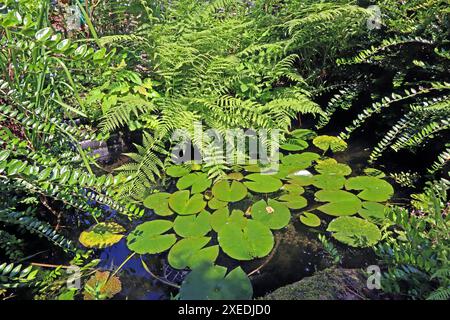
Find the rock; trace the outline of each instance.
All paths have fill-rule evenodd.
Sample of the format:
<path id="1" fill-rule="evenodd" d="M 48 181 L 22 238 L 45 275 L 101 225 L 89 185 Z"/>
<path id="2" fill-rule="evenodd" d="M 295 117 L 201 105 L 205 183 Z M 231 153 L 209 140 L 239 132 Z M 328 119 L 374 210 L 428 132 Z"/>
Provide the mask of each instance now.
<path id="1" fill-rule="evenodd" d="M 295 283 L 280 288 L 272 292 L 261 298 L 261 300 L 351 300 L 376 299 L 373 292 L 369 291 L 366 286 L 366 277 L 361 270 L 355 269 L 330 268 L 316 273 L 315 275 L 303 279 Z"/>

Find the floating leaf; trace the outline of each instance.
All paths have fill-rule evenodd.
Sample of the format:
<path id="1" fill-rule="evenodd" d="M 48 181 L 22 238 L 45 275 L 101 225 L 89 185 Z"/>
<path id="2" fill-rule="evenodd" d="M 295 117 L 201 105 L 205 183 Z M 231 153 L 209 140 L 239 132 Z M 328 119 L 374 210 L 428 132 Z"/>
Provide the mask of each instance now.
<path id="1" fill-rule="evenodd" d="M 210 242 L 211 238 L 207 237 L 195 237 L 193 238 L 189 238 L 183 239 L 178 242 L 173 246 L 169 252 L 168 257 L 168 261 L 171 266 L 176 269 L 195 268 L 195 267 L 204 263 L 212 263 L 216 260 L 219 253 L 219 246 L 214 246 L 205 248 L 203 247 Z"/>
<path id="2" fill-rule="evenodd" d="M 259 221 L 252 220 L 248 220 L 244 228 L 237 223 L 229 223 L 224 225 L 220 230 L 218 234 L 218 238 L 219 244 L 223 251 L 229 256 L 237 260 L 250 260 L 267 256 L 274 246 L 274 239 L 270 229 Z"/>
<path id="3" fill-rule="evenodd" d="M 299 195 L 304 193 L 305 191 L 305 190 L 302 186 L 295 184 L 290 183 L 283 185 L 283 187 L 281 189 L 288 192 L 290 194 L 294 194 Z"/>
<path id="4" fill-rule="evenodd" d="M 289 182 L 292 184 L 299 186 L 308 186 L 313 184 L 314 182 L 314 177 L 312 176 L 290 176 L 289 178 Z"/>
<path id="5" fill-rule="evenodd" d="M 273 177 L 269 175 L 255 174 L 250 174 L 245 177 L 248 181 L 244 182 L 245 186 L 250 190 L 254 192 L 261 193 L 271 193 L 280 190 L 283 184 L 280 179 Z"/>
<path id="6" fill-rule="evenodd" d="M 297 129 L 293 131 L 288 134 L 298 139 L 309 140 L 314 138 L 317 136 L 316 132 L 313 131 L 309 129 Z"/>
<path id="7" fill-rule="evenodd" d="M 312 213 L 306 212 L 304 212 L 300 217 L 300 221 L 307 226 L 312 227 L 316 227 L 320 226 L 321 222 L 320 218 L 316 215 Z"/>
<path id="8" fill-rule="evenodd" d="M 339 217 L 332 221 L 329 225 L 327 231 L 332 232 L 335 239 L 345 244 L 349 245 L 353 247 L 369 247 L 374 245 L 381 240 L 381 233 L 378 227 L 374 224 L 368 221 L 359 218 L 353 217 Z"/>
<path id="9" fill-rule="evenodd" d="M 210 221 L 210 214 L 206 211 L 202 211 L 200 214 L 196 215 L 183 216 L 179 216 L 175 219 L 173 228 L 178 235 L 182 237 L 200 237 L 205 235 L 211 230 Z"/>
<path id="10" fill-rule="evenodd" d="M 166 169 L 166 174 L 172 177 L 173 177 L 177 178 L 182 177 L 190 173 L 191 169 L 187 167 L 183 166 L 171 166 Z"/>
<path id="11" fill-rule="evenodd" d="M 362 217 L 369 221 L 376 223 L 380 223 L 385 220 L 385 205 L 375 202 L 362 202 L 362 207 L 358 213 Z"/>
<path id="12" fill-rule="evenodd" d="M 289 208 L 284 204 L 269 198 L 268 202 L 261 200 L 252 205 L 251 214 L 255 220 L 259 221 L 270 228 L 270 229 L 277 230 L 281 229 L 289 224 L 291 216 Z"/>
<path id="13" fill-rule="evenodd" d="M 352 169 L 347 165 L 346 164 L 338 163 L 333 159 L 330 159 L 335 161 L 323 161 L 319 163 L 319 164 L 315 166 L 316 171 L 322 174 L 334 176 L 347 176 L 351 174 L 352 173 Z"/>
<path id="14" fill-rule="evenodd" d="M 394 193 L 394 190 L 391 184 L 384 180 L 375 177 L 363 176 L 348 179 L 345 184 L 346 190 L 362 190 L 358 195 L 361 199 L 374 202 L 382 202 L 386 201 L 390 199 Z"/>
<path id="15" fill-rule="evenodd" d="M 187 275 L 181 286 L 179 294 L 180 300 L 247 300 L 251 299 L 253 295 L 253 291 L 251 283 L 245 272 L 239 266 L 226 275 L 227 270 L 225 267 L 205 264 L 202 265 L 197 267 Z"/>
<path id="16" fill-rule="evenodd" d="M 235 181 L 230 182 L 226 180 L 221 180 L 214 185 L 212 189 L 212 193 L 217 200 L 225 202 L 237 202 L 243 199 L 247 196 L 247 189 L 241 182 Z"/>
<path id="17" fill-rule="evenodd" d="M 238 172 L 231 172 L 233 173 L 229 173 L 227 176 L 228 179 L 233 180 L 240 181 L 244 179 L 244 175 L 242 173 Z"/>
<path id="18" fill-rule="evenodd" d="M 318 188 L 326 190 L 339 190 L 339 189 L 343 188 L 346 179 L 344 177 L 340 176 L 331 175 L 325 174 L 320 174 L 322 175 L 317 175 L 312 178 L 313 182 L 313 185 Z"/>
<path id="19" fill-rule="evenodd" d="M 159 193 L 155 193 L 149 196 L 145 199 L 143 203 L 145 207 L 146 207 L 153 210 L 157 215 L 162 216 L 169 216 L 173 214 L 173 211 L 170 209 L 169 204 L 169 198 L 171 195 L 170 193 L 160 192 Z"/>
<path id="20" fill-rule="evenodd" d="M 286 194 L 279 197 L 278 199 L 285 205 L 290 209 L 296 210 L 301 209 L 307 206 L 307 202 L 306 198 L 303 197 L 298 194 L 294 194 L 293 193 L 289 194 Z"/>
<path id="21" fill-rule="evenodd" d="M 312 165 L 313 161 L 315 161 L 320 158 L 320 155 L 319 155 L 315 153 L 307 152 L 303 152 L 305 153 L 297 154 L 292 154 L 285 156 L 281 159 L 282 164 L 287 165 L 294 165 L 299 167 L 299 171 L 301 169 L 306 169 L 310 167 Z"/>
<path id="22" fill-rule="evenodd" d="M 334 216 L 347 216 L 356 214 L 361 208 L 361 201 L 353 194 L 345 191 L 339 190 L 321 190 L 315 194 L 316 199 L 321 202 L 330 202 L 322 206 L 317 209 L 327 214 Z"/>
<path id="23" fill-rule="evenodd" d="M 214 197 L 208 203 L 208 207 L 213 210 L 216 210 L 227 206 L 228 204 L 228 202 L 224 202 L 219 200 Z"/>
<path id="24" fill-rule="evenodd" d="M 91 276 L 85 285 L 84 300 L 109 299 L 113 298 L 114 296 L 122 290 L 121 281 L 117 276 L 111 276 L 109 271 L 102 272 L 97 270 L 94 275 Z M 99 293 L 100 297 L 96 297 L 92 295 L 93 291 Z"/>
<path id="25" fill-rule="evenodd" d="M 88 248 L 103 248 L 111 246 L 119 242 L 123 237 L 123 233 L 127 230 L 120 225 L 114 222 L 102 222 L 90 227 L 88 230 L 84 231 L 80 234 L 79 240 L 82 245 Z"/>
<path id="26" fill-rule="evenodd" d="M 170 248 L 177 240 L 175 234 L 163 234 L 172 228 L 173 224 L 172 222 L 164 220 L 154 220 L 152 221 L 146 222 L 139 225 L 127 236 L 127 245 L 129 249 L 139 254 L 155 254 L 163 252 Z"/>
<path id="27" fill-rule="evenodd" d="M 240 210 L 232 210 L 231 216 L 228 207 L 226 207 L 218 210 L 213 213 L 210 218 L 210 224 L 214 231 L 219 232 L 223 227 L 225 225 L 229 223 L 233 223 L 237 224 L 242 227 L 246 226 L 248 220 L 245 216 L 244 212 Z"/>
<path id="28" fill-rule="evenodd" d="M 189 190 L 181 190 L 183 191 L 178 191 L 172 194 L 169 198 L 169 205 L 172 210 L 181 215 L 190 215 L 198 213 L 202 211 L 206 207 L 206 203 L 203 199 L 203 195 L 199 194 L 194 194 L 191 198 Z"/>
<path id="29" fill-rule="evenodd" d="M 209 176 L 205 173 L 191 173 L 187 175 L 186 175 L 179 179 L 176 185 L 179 190 L 183 190 L 192 187 L 191 190 L 192 194 L 199 193 L 203 192 L 211 186 L 212 182 L 208 177 Z"/>
<path id="30" fill-rule="evenodd" d="M 289 139 L 287 143 L 280 145 L 280 149 L 287 151 L 293 151 L 293 152 L 297 151 L 301 151 L 307 149 L 309 145 L 308 144 L 306 141 L 299 139 Z"/>
<path id="31" fill-rule="evenodd" d="M 314 139 L 313 142 L 314 145 L 325 152 L 331 149 L 332 152 L 339 152 L 344 151 L 346 150 L 348 146 L 346 142 L 340 138 L 338 137 L 323 135 L 324 136 L 319 136 Z"/>

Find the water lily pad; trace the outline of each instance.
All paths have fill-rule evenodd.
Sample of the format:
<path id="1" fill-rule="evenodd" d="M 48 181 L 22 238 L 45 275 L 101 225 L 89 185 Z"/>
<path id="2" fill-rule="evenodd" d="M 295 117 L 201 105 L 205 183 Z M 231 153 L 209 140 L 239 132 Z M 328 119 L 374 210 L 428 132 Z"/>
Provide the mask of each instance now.
<path id="1" fill-rule="evenodd" d="M 292 154 L 285 156 L 281 159 L 282 164 L 287 165 L 295 165 L 299 167 L 301 169 L 306 169 L 310 167 L 314 161 L 320 158 L 320 155 L 319 155 L 315 153 L 307 152 L 303 152 L 305 153 L 297 154 Z"/>
<path id="2" fill-rule="evenodd" d="M 88 230 L 84 231 L 80 234 L 79 240 L 82 245 L 88 248 L 103 248 L 111 246 L 119 242 L 123 237 L 123 233 L 127 230 L 120 225 L 114 222 L 102 222 L 90 227 Z"/>
<path id="3" fill-rule="evenodd" d="M 244 175 L 242 173 L 238 172 L 231 172 L 233 173 L 229 173 L 227 176 L 228 179 L 233 180 L 240 181 L 244 179 Z"/>
<path id="4" fill-rule="evenodd" d="M 195 268 L 195 267 L 204 263 L 213 263 L 217 259 L 219 252 L 219 247 L 215 246 L 204 248 L 210 241 L 212 239 L 208 237 L 195 237 L 193 238 L 189 238 L 183 239 L 179 241 L 173 246 L 169 252 L 168 257 L 168 261 L 171 266 L 176 269 Z"/>
<path id="5" fill-rule="evenodd" d="M 267 202 L 265 200 L 261 200 L 252 205 L 251 214 L 255 220 L 259 221 L 270 228 L 270 229 L 277 230 L 281 229 L 289 224 L 290 219 L 291 215 L 289 208 L 284 204 L 270 198 Z"/>
<path id="6" fill-rule="evenodd" d="M 203 192 L 211 186 L 212 182 L 208 177 L 209 176 L 205 173 L 191 173 L 184 176 L 179 179 L 176 185 L 179 190 L 183 190 L 188 188 L 192 188 L 191 189 L 192 194 L 199 193 Z"/>
<path id="7" fill-rule="evenodd" d="M 340 163 L 338 163 L 333 159 L 329 159 L 335 161 L 323 161 L 319 163 L 319 164 L 315 166 L 316 171 L 322 174 L 336 176 L 347 176 L 351 174 L 352 170 L 348 165 Z"/>
<path id="8" fill-rule="evenodd" d="M 339 217 L 331 222 L 328 227 L 327 231 L 332 232 L 335 239 L 345 244 L 349 245 L 353 247 L 369 247 L 374 245 L 381 240 L 381 233 L 378 227 L 374 224 L 366 220 L 354 217 Z"/>
<path id="9" fill-rule="evenodd" d="M 219 232 L 225 225 L 230 223 L 234 223 L 242 227 L 246 226 L 248 220 L 245 216 L 244 212 L 240 210 L 234 210 L 230 213 L 228 207 L 226 207 L 218 210 L 213 213 L 210 217 L 210 224 L 214 231 Z"/>
<path id="10" fill-rule="evenodd" d="M 304 212 L 300 217 L 300 221 L 307 226 L 312 227 L 316 227 L 320 226 L 321 222 L 320 218 L 316 215 L 312 213 L 306 212 Z"/>
<path id="11" fill-rule="evenodd" d="M 244 178 L 249 181 L 244 182 L 245 186 L 250 190 L 254 192 L 261 193 L 271 193 L 280 190 L 283 184 L 280 179 L 273 177 L 269 175 L 255 174 L 250 174 Z"/>
<path id="12" fill-rule="evenodd" d="M 344 151 L 346 150 L 348 146 L 346 142 L 340 138 L 338 137 L 323 135 L 324 136 L 320 136 L 316 137 L 313 141 L 313 144 L 320 149 L 324 151 L 328 151 L 330 148 L 332 152 L 339 152 Z"/>
<path id="13" fill-rule="evenodd" d="M 308 203 L 307 202 L 306 198 L 303 197 L 298 194 L 297 194 L 289 193 L 291 194 L 286 194 L 279 197 L 278 200 L 280 200 L 282 204 L 286 205 L 289 209 L 297 210 L 306 207 Z"/>
<path id="14" fill-rule="evenodd" d="M 206 207 L 206 203 L 203 199 L 203 195 L 199 194 L 194 194 L 191 198 L 189 190 L 181 190 L 183 191 L 178 191 L 173 194 L 169 197 L 169 205 L 172 210 L 181 215 L 190 215 L 198 213 L 202 211 Z"/>
<path id="15" fill-rule="evenodd" d="M 166 174 L 172 177 L 177 178 L 182 177 L 190 173 L 191 172 L 191 168 L 184 166 L 178 165 L 176 166 L 171 166 L 166 169 Z"/>
<path id="16" fill-rule="evenodd" d="M 247 300 L 251 299 L 253 295 L 253 291 L 251 283 L 245 272 L 239 267 L 238 267 L 226 275 L 227 271 L 226 267 L 204 264 L 197 267 L 187 275 L 181 286 L 179 294 L 180 300 Z"/>
<path id="17" fill-rule="evenodd" d="M 288 192 L 288 193 L 293 194 L 299 195 L 304 193 L 305 191 L 305 190 L 302 186 L 295 184 L 290 183 L 283 185 L 283 187 L 281 189 Z"/>
<path id="18" fill-rule="evenodd" d="M 111 276 L 110 272 L 106 271 L 105 272 L 97 271 L 89 279 L 85 284 L 84 296 L 84 300 L 88 300 L 105 299 L 103 298 L 110 299 L 114 297 L 114 296 L 122 290 L 121 280 L 116 276 Z M 96 291 L 100 293 L 101 297 L 95 297 L 92 293 Z"/>
<path id="19" fill-rule="evenodd" d="M 210 221 L 210 216 L 211 216 L 208 212 L 204 210 L 200 214 L 196 215 L 183 216 L 179 216 L 175 219 L 173 228 L 178 235 L 185 238 L 190 237 L 200 237 L 205 235 L 211 230 Z"/>
<path id="20" fill-rule="evenodd" d="M 342 189 L 344 185 L 346 180 L 343 176 L 338 176 L 325 174 L 321 174 L 313 177 L 313 185 L 318 188 L 320 189 L 329 190 L 337 190 Z"/>
<path id="21" fill-rule="evenodd" d="M 328 202 L 330 203 L 321 206 L 317 209 L 329 215 L 336 216 L 347 216 L 356 214 L 361 208 L 361 203 L 360 199 L 353 194 L 345 191 L 339 190 L 320 190 L 315 195 L 316 199 L 321 202 Z"/>
<path id="22" fill-rule="evenodd" d="M 287 142 L 287 143 L 280 145 L 280 149 L 287 151 L 293 151 L 291 152 L 300 151 L 307 149 L 309 145 L 307 142 L 301 139 L 289 139 Z"/>
<path id="23" fill-rule="evenodd" d="M 170 248 L 177 240 L 175 234 L 163 234 L 172 228 L 173 224 L 171 221 L 161 220 L 154 220 L 152 221 L 146 222 L 139 225 L 127 236 L 127 245 L 130 250 L 140 254 L 155 254 L 163 252 Z"/>
<path id="24" fill-rule="evenodd" d="M 290 176 L 289 178 L 289 182 L 292 184 L 300 186 L 308 186 L 313 184 L 314 182 L 314 177 L 312 176 Z"/>
<path id="25" fill-rule="evenodd" d="M 217 200 L 225 202 L 235 202 L 239 201 L 243 199 L 247 196 L 247 188 L 242 183 L 238 181 L 234 181 L 230 182 L 226 180 L 221 180 L 214 185 L 212 189 L 212 193 Z"/>
<path id="26" fill-rule="evenodd" d="M 380 223 L 384 221 L 386 217 L 385 214 L 385 205 L 375 202 L 362 202 L 362 207 L 358 213 L 362 217 L 369 221 L 376 223 Z"/>
<path id="27" fill-rule="evenodd" d="M 208 207 L 213 210 L 216 210 L 227 206 L 228 204 L 228 202 L 221 201 L 213 197 L 208 203 Z"/>
<path id="28" fill-rule="evenodd" d="M 162 216 L 169 216 L 173 214 L 173 211 L 170 209 L 169 204 L 169 198 L 171 195 L 170 193 L 160 192 L 161 193 L 156 193 L 149 196 L 145 199 L 143 203 L 145 207 L 146 207 L 153 210 L 157 215 Z"/>
<path id="29" fill-rule="evenodd" d="M 388 200 L 394 195 L 394 190 L 391 184 L 384 180 L 375 177 L 363 176 L 348 179 L 345 184 L 346 190 L 362 190 L 358 195 L 361 199 L 374 202 L 383 202 Z"/>
<path id="30" fill-rule="evenodd" d="M 248 220 L 245 227 L 241 227 L 238 223 L 229 223 L 224 225 L 219 231 L 218 236 L 219 245 L 225 253 L 233 259 L 246 261 L 267 256 L 271 251 L 274 245 L 274 239 L 271 230 L 261 222 L 253 220 Z"/>
<path id="31" fill-rule="evenodd" d="M 313 131 L 309 129 L 297 129 L 293 131 L 288 134 L 298 139 L 309 140 L 314 138 L 317 136 L 316 132 Z"/>

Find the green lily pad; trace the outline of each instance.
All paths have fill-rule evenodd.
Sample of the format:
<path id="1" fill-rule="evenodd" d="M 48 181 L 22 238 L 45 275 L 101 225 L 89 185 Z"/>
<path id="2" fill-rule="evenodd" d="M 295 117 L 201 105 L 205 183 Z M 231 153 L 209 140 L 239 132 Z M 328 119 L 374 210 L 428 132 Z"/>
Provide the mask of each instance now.
<path id="1" fill-rule="evenodd" d="M 246 226 L 248 220 L 245 216 L 244 212 L 240 210 L 233 210 L 230 216 L 230 213 L 228 207 L 226 207 L 218 210 L 213 213 L 210 217 L 210 224 L 214 231 L 219 232 L 225 225 L 230 223 L 234 223 L 242 227 Z"/>
<path id="2" fill-rule="evenodd" d="M 127 245 L 130 250 L 139 254 L 155 254 L 163 252 L 169 249 L 177 240 L 175 234 L 163 234 L 172 228 L 173 224 L 171 221 L 161 220 L 154 220 L 152 221 L 146 222 L 139 225 L 127 236 Z"/>
<path id="3" fill-rule="evenodd" d="M 290 176 L 289 178 L 289 182 L 292 184 L 303 187 L 312 185 L 314 182 L 314 176 Z"/>
<path id="4" fill-rule="evenodd" d="M 123 237 L 123 233 L 127 230 L 120 225 L 114 222 L 102 222 L 97 224 L 82 232 L 79 237 L 79 240 L 82 245 L 88 248 L 105 248 L 113 245 L 119 242 Z"/>
<path id="5" fill-rule="evenodd" d="M 331 175 L 325 174 L 321 174 L 313 177 L 313 185 L 318 188 L 320 189 L 329 190 L 337 190 L 342 189 L 344 185 L 346 180 L 344 177 L 340 176 Z"/>
<path id="6" fill-rule="evenodd" d="M 237 223 L 229 223 L 224 225 L 219 231 L 218 236 L 219 245 L 226 254 L 232 258 L 238 260 L 246 261 L 267 256 L 271 251 L 274 245 L 274 238 L 270 229 L 261 222 L 253 220 L 248 220 L 244 228 Z"/>
<path id="7" fill-rule="evenodd" d="M 175 165 L 177 166 L 171 166 L 166 169 L 166 174 L 172 177 L 177 178 L 183 177 L 191 172 L 191 169 L 187 167 L 179 165 Z"/>
<path id="8" fill-rule="evenodd" d="M 230 182 L 226 180 L 221 180 L 214 185 L 212 189 L 212 193 L 217 200 L 225 202 L 237 202 L 243 199 L 247 196 L 247 188 L 242 183 L 238 181 L 234 181 Z"/>
<path id="9" fill-rule="evenodd" d="M 320 190 L 315 195 L 316 199 L 321 202 L 330 202 L 322 206 L 317 209 L 329 215 L 336 216 L 348 216 L 356 214 L 360 210 L 362 205 L 360 199 L 353 194 L 345 191 L 339 190 Z"/>
<path id="10" fill-rule="evenodd" d="M 295 165 L 299 167 L 299 170 L 304 169 L 311 167 L 312 163 L 321 157 L 319 155 L 315 153 L 307 152 L 303 152 L 305 153 L 297 154 L 292 154 L 285 156 L 281 159 L 281 163 L 285 165 Z"/>
<path id="11" fill-rule="evenodd" d="M 391 184 L 384 180 L 375 177 L 363 176 L 348 179 L 345 184 L 346 190 L 363 190 L 357 195 L 362 199 L 367 201 L 378 202 L 383 202 L 388 200 L 394 195 L 394 190 Z"/>
<path id="12" fill-rule="evenodd" d="M 319 164 L 315 166 L 316 171 L 322 174 L 334 176 L 347 176 L 351 174 L 352 170 L 348 165 L 340 163 L 338 163 L 333 159 L 329 159 L 333 161 L 323 161 L 319 163 Z"/>
<path id="13" fill-rule="evenodd" d="M 283 185 L 283 187 L 281 189 L 288 192 L 289 194 L 293 194 L 300 195 L 304 193 L 305 191 L 305 189 L 301 186 L 296 184 L 290 183 Z"/>
<path id="14" fill-rule="evenodd" d="M 229 173 L 227 176 L 228 179 L 233 180 L 240 181 L 244 179 L 244 175 L 242 173 L 238 172 L 231 172 L 233 173 Z"/>
<path id="15" fill-rule="evenodd" d="M 238 267 L 226 275 L 227 271 L 226 267 L 204 264 L 197 267 L 187 275 L 181 286 L 179 294 L 180 300 L 247 300 L 251 299 L 253 295 L 253 291 L 251 283 L 245 272 L 239 267 Z"/>
<path id="16" fill-rule="evenodd" d="M 314 138 L 317 136 L 316 132 L 313 131 L 309 129 L 297 129 L 293 131 L 288 134 L 298 139 L 309 140 Z"/>
<path id="17" fill-rule="evenodd" d="M 145 199 L 143 203 L 145 207 L 146 207 L 153 210 L 157 215 L 162 216 L 169 216 L 173 214 L 173 211 L 170 209 L 169 204 L 169 197 L 172 195 L 169 193 L 162 192 L 158 193 L 155 193 L 149 196 Z"/>
<path id="18" fill-rule="evenodd" d="M 319 136 L 314 139 L 313 142 L 314 145 L 325 152 L 331 149 L 332 152 L 339 152 L 344 151 L 346 150 L 348 146 L 346 142 L 340 138 L 338 137 L 323 135 L 324 136 Z"/>
<path id="19" fill-rule="evenodd" d="M 196 215 L 183 216 L 179 216 L 175 219 L 173 228 L 178 235 L 185 238 L 190 237 L 200 237 L 205 235 L 211 230 L 210 221 L 211 216 L 208 212 L 204 210 L 200 214 Z"/>
<path id="20" fill-rule="evenodd" d="M 206 190 L 211 186 L 212 182 L 208 177 L 209 176 L 205 173 L 191 173 L 189 174 L 184 176 L 179 179 L 176 185 L 179 190 L 183 190 L 191 187 L 191 190 L 192 194 L 199 193 L 200 193 Z"/>
<path id="21" fill-rule="evenodd" d="M 291 217 L 290 209 L 284 204 L 275 200 L 269 199 L 268 202 L 261 200 L 253 204 L 251 212 L 253 219 L 259 221 L 270 228 L 270 229 L 277 230 L 281 229 L 288 225 Z"/>
<path id="22" fill-rule="evenodd" d="M 374 224 L 368 221 L 359 218 L 353 217 L 339 217 L 332 221 L 329 225 L 327 231 L 332 232 L 334 238 L 339 241 L 345 244 L 349 245 L 353 247 L 370 247 L 378 243 L 381 239 L 381 233 L 378 227 Z"/>
<path id="23" fill-rule="evenodd" d="M 280 200 L 282 204 L 286 205 L 289 209 L 297 210 L 306 207 L 308 203 L 307 202 L 306 198 L 303 197 L 298 194 L 297 194 L 289 193 L 291 194 L 286 194 L 279 197 L 278 200 Z"/>
<path id="24" fill-rule="evenodd" d="M 214 197 L 208 202 L 208 207 L 213 210 L 216 210 L 227 206 L 228 204 L 228 202 L 224 202 L 219 200 Z"/>
<path id="25" fill-rule="evenodd" d="M 283 184 L 280 179 L 273 177 L 269 175 L 254 174 L 250 174 L 245 177 L 248 181 L 244 182 L 245 186 L 250 190 L 254 192 L 261 193 L 271 193 L 280 190 Z"/>
<path id="26" fill-rule="evenodd" d="M 219 245 L 203 248 L 210 242 L 211 238 L 207 237 L 195 237 L 193 238 L 189 238 L 183 239 L 177 242 L 171 249 L 168 254 L 168 261 L 171 266 L 176 269 L 194 268 L 205 263 L 213 263 L 217 259 L 219 252 Z"/>
<path id="27" fill-rule="evenodd" d="M 320 218 L 316 215 L 312 213 L 306 212 L 304 212 L 300 217 L 300 221 L 305 225 L 311 227 L 316 227 L 320 226 L 321 222 Z"/>
<path id="28" fill-rule="evenodd" d="M 300 151 L 307 149 L 309 145 L 307 142 L 301 139 L 289 139 L 287 142 L 287 143 L 280 145 L 280 149 L 287 151 L 293 151 L 291 152 Z"/>
<path id="29" fill-rule="evenodd" d="M 358 213 L 362 217 L 369 221 L 376 223 L 381 223 L 386 219 L 385 212 L 385 205 L 375 202 L 362 202 L 362 207 Z"/>
<path id="30" fill-rule="evenodd" d="M 203 199 L 203 194 L 194 194 L 191 198 L 189 190 L 181 190 L 183 191 L 178 191 L 172 194 L 169 198 L 169 205 L 172 210 L 181 215 L 190 215 L 198 213 L 202 211 L 206 207 L 206 203 Z"/>

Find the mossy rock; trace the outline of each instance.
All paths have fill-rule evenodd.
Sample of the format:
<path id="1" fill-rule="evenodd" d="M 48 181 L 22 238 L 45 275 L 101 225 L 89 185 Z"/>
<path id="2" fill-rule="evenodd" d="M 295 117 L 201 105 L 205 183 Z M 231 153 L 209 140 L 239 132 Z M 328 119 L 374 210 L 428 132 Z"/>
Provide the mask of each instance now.
<path id="1" fill-rule="evenodd" d="M 315 275 L 303 279 L 295 283 L 282 287 L 263 297 L 259 300 L 360 300 L 370 298 L 375 298 L 374 293 L 370 293 L 366 287 L 366 278 L 361 270 L 353 269 L 330 268 L 316 273 Z"/>

